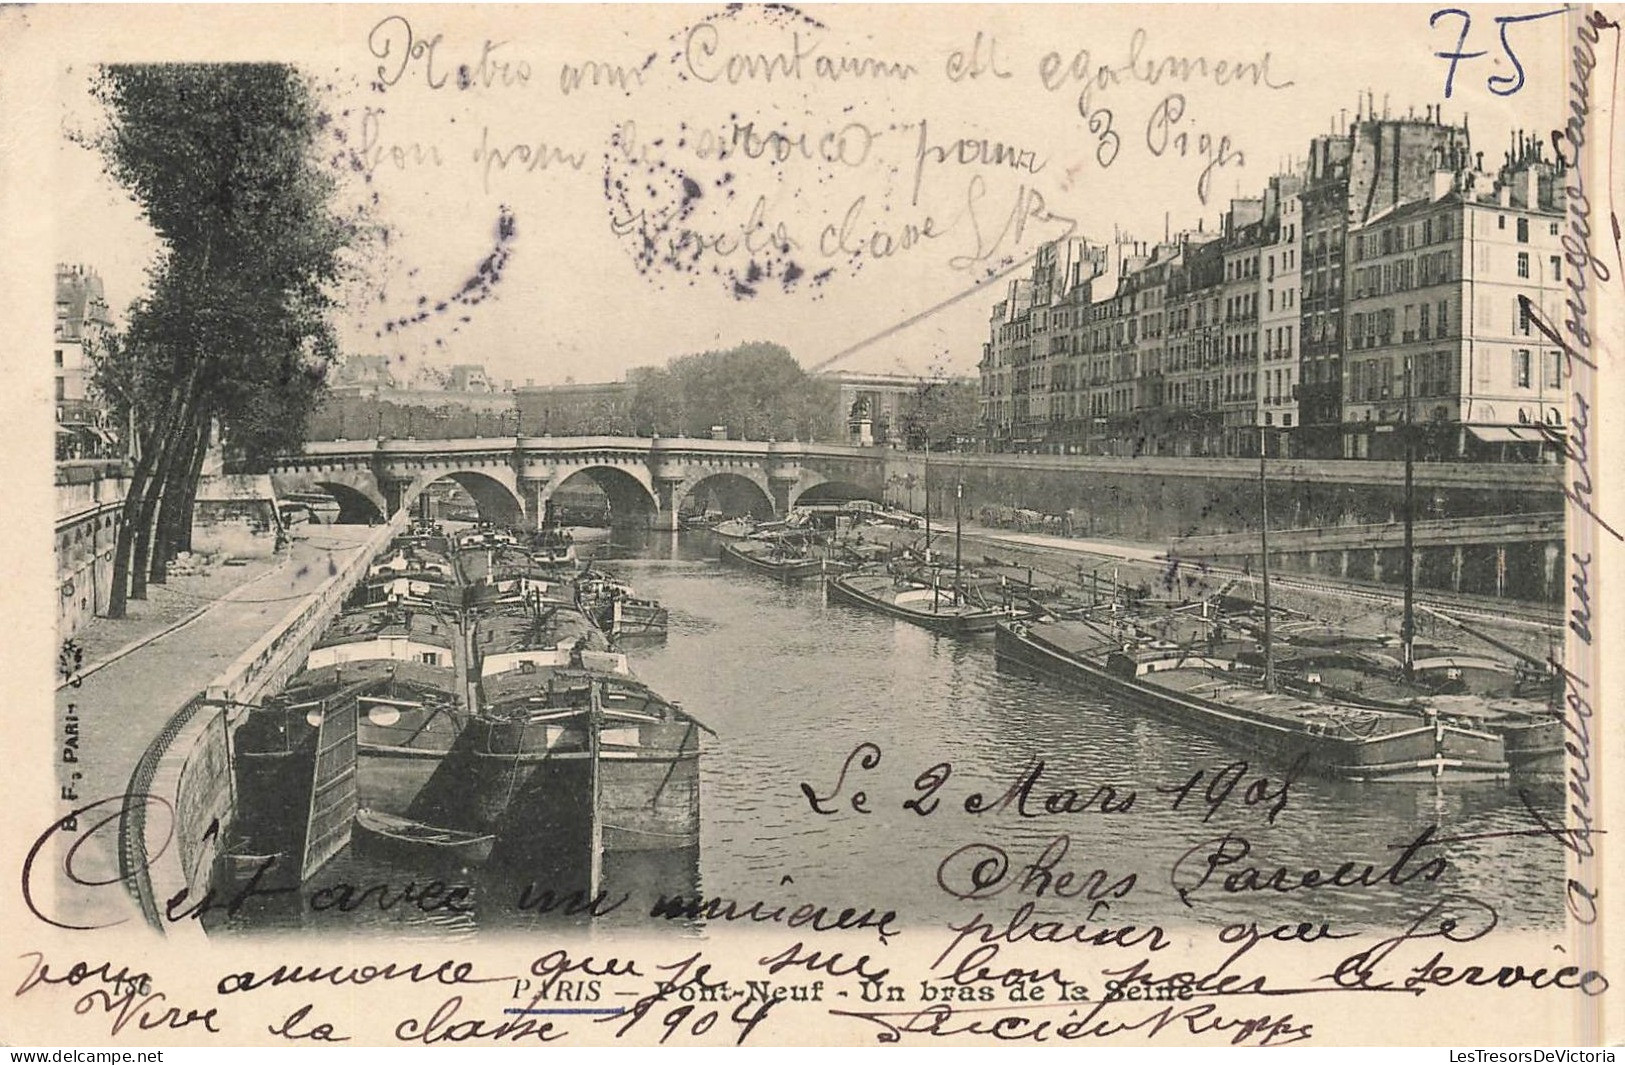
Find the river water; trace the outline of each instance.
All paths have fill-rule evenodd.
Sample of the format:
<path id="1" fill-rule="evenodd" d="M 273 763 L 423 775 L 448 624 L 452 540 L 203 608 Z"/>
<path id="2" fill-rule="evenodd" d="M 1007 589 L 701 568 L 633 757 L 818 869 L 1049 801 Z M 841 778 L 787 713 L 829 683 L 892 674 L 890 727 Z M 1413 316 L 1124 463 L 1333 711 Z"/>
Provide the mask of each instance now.
<path id="1" fill-rule="evenodd" d="M 1244 918 L 1362 926 L 1410 924 L 1440 900 L 1469 896 L 1494 909 L 1502 926 L 1559 926 L 1564 852 L 1554 837 L 1539 834 L 1527 801 L 1551 824 L 1562 824 L 1561 793 L 1554 784 L 1524 789 L 1507 783 L 1361 784 L 1302 778 L 1282 786 L 1288 766 L 1248 760 L 1250 754 L 1058 684 L 996 669 L 991 636 L 959 640 L 827 601 L 817 582 L 788 586 L 721 565 L 708 533 L 651 536 L 635 558 L 605 564 L 671 609 L 670 635 L 662 642 L 627 648 L 637 675 L 710 726 L 701 765 L 702 831 L 700 853 L 616 861 L 606 866 L 606 884 L 632 899 L 598 921 L 616 926 L 648 924 L 650 903 L 662 894 L 895 911 L 908 924 L 962 920 L 980 910 L 1007 915 L 1029 900 L 1046 919 L 1083 921 L 1097 898 L 1110 900 L 1096 923 L 1221 924 Z M 472 904 L 455 912 L 354 902 L 365 885 L 423 883 L 431 874 L 345 852 L 292 899 L 252 900 L 223 926 L 231 930 L 361 928 L 401 935 L 464 936 L 480 930 L 587 918 L 535 912 L 545 886 L 485 873 L 435 876 L 466 885 Z M 1346 862 L 1378 879 L 1430 825 L 1435 841 L 1414 849 L 1391 884 L 1283 889 L 1317 868 L 1328 879 Z M 1061 813 L 1045 814 L 1045 798 L 1071 790 Z M 1014 795 L 1024 778 L 1032 782 L 1023 812 Z M 1214 852 L 1229 860 L 1200 884 Z M 1256 872 L 1227 892 L 1224 876 Z M 979 794 L 984 812 L 966 813 L 966 799 Z M 816 813 L 802 784 L 832 813 Z M 979 875 L 986 898 L 967 900 Z M 1201 774 L 1179 802 L 1175 789 Z"/>

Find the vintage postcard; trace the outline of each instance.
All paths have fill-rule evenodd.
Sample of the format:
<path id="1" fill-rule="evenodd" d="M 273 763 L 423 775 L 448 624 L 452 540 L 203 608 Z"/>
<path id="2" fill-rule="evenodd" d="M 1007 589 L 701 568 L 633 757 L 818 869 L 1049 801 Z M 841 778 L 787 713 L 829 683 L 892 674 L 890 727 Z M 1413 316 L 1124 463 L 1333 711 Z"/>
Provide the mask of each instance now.
<path id="1" fill-rule="evenodd" d="M 1622 1033 L 1618 821 L 1621 498 L 1617 474 L 1622 305 L 1619 7 L 1535 3 L 1457 7 L 1346 5 L 13 6 L 0 13 L 0 183 L 11 352 L 5 396 L 8 770 L 1 1042 L 18 1047 L 776 1045 L 1380 1046 L 1594 1048 L 1533 1061 L 1609 1061 Z"/>

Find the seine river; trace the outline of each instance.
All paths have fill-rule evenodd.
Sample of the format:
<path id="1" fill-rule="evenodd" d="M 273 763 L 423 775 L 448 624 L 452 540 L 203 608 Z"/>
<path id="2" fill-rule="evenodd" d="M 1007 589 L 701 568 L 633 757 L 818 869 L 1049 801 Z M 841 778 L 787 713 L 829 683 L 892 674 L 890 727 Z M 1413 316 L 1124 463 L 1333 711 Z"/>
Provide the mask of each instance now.
<path id="1" fill-rule="evenodd" d="M 656 536 L 635 558 L 605 564 L 671 609 L 670 635 L 662 642 L 628 648 L 635 673 L 709 726 L 701 767 L 702 841 L 699 853 L 606 865 L 606 886 L 631 898 L 598 922 L 617 926 L 649 924 L 649 907 L 661 894 L 896 911 L 904 923 L 943 924 L 983 911 L 1007 915 L 1028 900 L 1049 920 L 1084 920 L 1096 898 L 1109 899 L 1109 924 L 1223 924 L 1233 920 L 1325 921 L 1356 926 L 1410 924 L 1442 898 L 1468 896 L 1494 908 L 1503 927 L 1560 925 L 1563 849 L 1537 827 L 1526 800 L 1551 824 L 1562 824 L 1561 793 L 1554 784 L 1527 790 L 1506 783 L 1358 784 L 1302 778 L 1283 786 L 1284 765 L 1264 763 L 1180 727 L 1045 681 L 996 669 L 991 636 L 961 641 L 826 601 L 817 582 L 788 586 L 720 565 L 710 535 Z M 398 935 L 464 936 L 480 929 L 586 921 L 537 905 L 547 886 L 486 874 L 430 873 L 345 852 L 307 885 L 300 900 L 252 901 L 226 925 L 232 930 L 370 928 Z M 436 877 L 468 887 L 470 903 L 463 912 L 336 903 L 370 885 L 402 886 Z M 1327 880 L 1346 862 L 1381 879 L 1403 855 L 1399 870 L 1377 885 L 1282 889 L 1318 869 Z M 1224 876 L 1238 876 L 1261 890 L 1225 891 Z M 832 813 L 816 813 L 803 785 Z"/>

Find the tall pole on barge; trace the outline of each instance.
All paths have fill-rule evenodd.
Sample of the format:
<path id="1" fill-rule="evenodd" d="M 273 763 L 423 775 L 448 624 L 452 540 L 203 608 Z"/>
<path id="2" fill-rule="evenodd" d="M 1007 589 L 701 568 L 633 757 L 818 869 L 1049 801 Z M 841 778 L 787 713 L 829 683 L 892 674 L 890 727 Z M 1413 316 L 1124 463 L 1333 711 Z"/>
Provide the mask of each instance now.
<path id="1" fill-rule="evenodd" d="M 924 488 L 924 550 L 926 563 L 930 564 L 931 528 L 930 487 L 929 476 L 930 440 L 928 432 L 924 440 L 924 459 L 922 475 L 922 481 Z"/>
<path id="2" fill-rule="evenodd" d="M 590 803 L 588 899 L 595 899 L 602 889 L 604 840 L 603 836 L 602 809 L 601 751 L 603 718 L 601 699 L 597 680 L 589 677 L 588 743 Z"/>
<path id="3" fill-rule="evenodd" d="M 957 607 L 961 601 L 961 548 L 962 522 L 961 507 L 963 486 L 962 481 L 956 484 L 955 507 L 955 552 L 954 563 L 955 569 L 954 602 Z"/>
<path id="4" fill-rule="evenodd" d="M 1410 681 L 1414 676 L 1414 648 L 1415 626 L 1414 601 L 1414 550 L 1413 546 L 1414 500 L 1413 468 L 1414 462 L 1414 436 L 1412 418 L 1412 393 L 1411 360 L 1407 354 L 1404 367 L 1405 407 L 1404 434 L 1404 528 L 1403 551 L 1404 596 L 1401 632 L 1403 669 L 1405 678 Z"/>
<path id="5" fill-rule="evenodd" d="M 1269 530 L 1268 489 L 1266 471 L 1266 435 L 1264 425 L 1259 425 L 1259 472 L 1261 511 L 1261 556 L 1262 596 L 1264 615 L 1264 685 L 1266 692 L 1276 691 L 1273 648 L 1273 623 L 1270 594 L 1268 531 Z"/>

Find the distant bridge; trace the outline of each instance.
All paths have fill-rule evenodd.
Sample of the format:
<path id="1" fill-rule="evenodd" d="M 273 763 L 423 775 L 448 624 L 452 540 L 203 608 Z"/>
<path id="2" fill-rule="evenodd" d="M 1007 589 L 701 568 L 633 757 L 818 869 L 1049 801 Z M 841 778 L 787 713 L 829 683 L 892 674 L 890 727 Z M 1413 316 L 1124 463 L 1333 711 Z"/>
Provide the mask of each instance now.
<path id="1" fill-rule="evenodd" d="M 730 511 L 784 514 L 811 490 L 834 497 L 880 499 L 885 486 L 886 452 L 879 449 L 803 443 L 597 436 L 421 440 L 324 441 L 307 443 L 300 455 L 285 457 L 272 467 L 273 482 L 280 495 L 321 489 L 335 496 L 344 512 L 340 520 L 378 520 L 412 504 L 432 482 L 449 478 L 470 494 L 483 518 L 538 526 L 553 495 L 570 479 L 584 476 L 608 497 L 616 523 L 676 529 L 678 512 L 690 498 L 713 493 Z"/>

